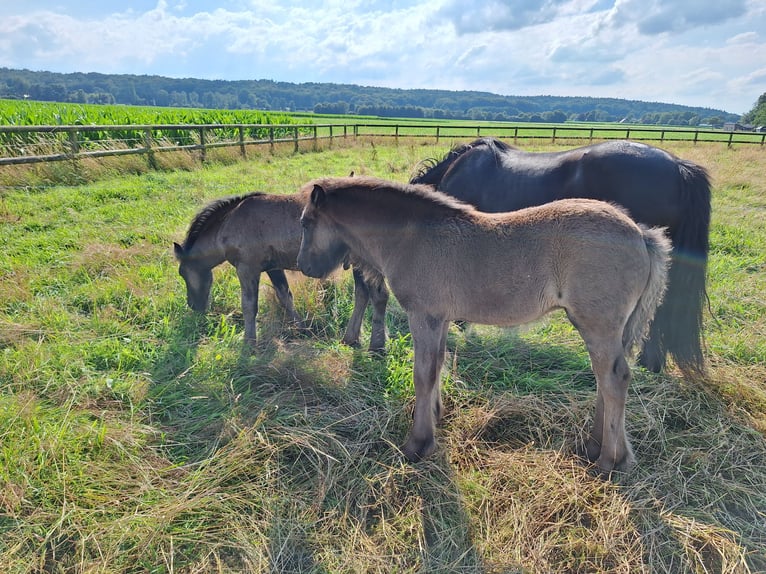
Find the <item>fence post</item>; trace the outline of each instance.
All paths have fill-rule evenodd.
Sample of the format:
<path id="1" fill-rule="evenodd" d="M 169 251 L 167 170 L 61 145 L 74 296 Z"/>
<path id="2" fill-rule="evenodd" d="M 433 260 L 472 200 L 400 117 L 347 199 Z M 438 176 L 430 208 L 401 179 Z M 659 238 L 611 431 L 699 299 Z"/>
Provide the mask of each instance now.
<path id="1" fill-rule="evenodd" d="M 437 125 L 436 128 L 436 144 L 438 145 L 440 138 L 440 126 Z"/>
<path id="2" fill-rule="evenodd" d="M 240 125 L 238 128 L 239 136 L 239 140 L 241 156 L 246 159 L 246 150 L 244 142 L 244 126 Z"/>
<path id="3" fill-rule="evenodd" d="M 517 145 L 518 141 L 518 126 L 514 126 L 514 133 L 513 137 L 514 141 L 514 145 Z"/>
<path id="4" fill-rule="evenodd" d="M 144 132 L 144 147 L 147 158 L 148 163 L 151 168 L 156 170 L 157 166 L 156 159 L 152 147 L 152 133 L 151 128 L 147 128 Z"/>
<path id="5" fill-rule="evenodd" d="M 293 127 L 293 132 L 294 148 L 294 152 L 298 152 L 299 148 L 298 139 L 298 129 L 297 127 Z"/>
<path id="6" fill-rule="evenodd" d="M 270 151 L 273 155 L 274 149 L 274 128 L 270 126 L 269 131 L 269 135 Z"/>
<path id="7" fill-rule="evenodd" d="M 399 139 L 399 126 L 398 123 L 395 127 L 395 142 L 398 147 Z"/>
<path id="8" fill-rule="evenodd" d="M 68 134 L 70 153 L 71 159 L 75 159 L 79 151 L 79 145 L 77 137 L 77 130 L 69 130 Z"/>
<path id="9" fill-rule="evenodd" d="M 344 124 L 343 127 L 343 136 L 344 140 L 347 139 L 347 124 Z"/>
<path id="10" fill-rule="evenodd" d="M 734 131 L 731 131 L 729 135 L 727 146 L 728 147 L 730 148 L 732 146 L 732 142 L 734 133 Z"/>
<path id="11" fill-rule="evenodd" d="M 555 144 L 556 140 L 556 127 L 554 126 L 552 130 L 552 143 Z"/>
<path id="12" fill-rule="evenodd" d="M 200 159 L 203 164 L 206 160 L 206 154 L 205 131 L 205 127 L 201 127 L 197 130 L 199 131 L 200 147 Z"/>

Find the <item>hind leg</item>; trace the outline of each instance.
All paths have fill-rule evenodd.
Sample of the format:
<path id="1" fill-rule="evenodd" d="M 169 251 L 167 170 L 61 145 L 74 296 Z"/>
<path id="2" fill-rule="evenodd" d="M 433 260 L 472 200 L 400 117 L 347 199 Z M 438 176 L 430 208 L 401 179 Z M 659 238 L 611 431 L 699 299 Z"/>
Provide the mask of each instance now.
<path id="1" fill-rule="evenodd" d="M 305 328 L 301 317 L 299 316 L 294 307 L 293 297 L 285 274 L 282 269 L 266 271 L 269 277 L 275 290 L 278 299 L 286 311 L 292 322 L 301 329 Z"/>
<path id="2" fill-rule="evenodd" d="M 244 335 L 246 343 L 254 347 L 257 343 L 256 336 L 256 320 L 258 312 L 258 300 L 260 276 L 260 269 L 253 269 L 246 265 L 242 265 L 236 268 L 241 290 L 241 303 L 245 333 Z"/>
<path id="3" fill-rule="evenodd" d="M 359 346 L 359 340 L 364 314 L 370 298 L 370 291 L 361 271 L 356 266 L 353 270 L 354 288 L 354 304 L 352 314 L 349 320 L 342 342 L 347 345 L 354 347 Z"/>
<path id="4" fill-rule="evenodd" d="M 409 319 L 414 349 L 414 359 L 413 374 L 416 398 L 413 424 L 409 437 L 401 450 L 410 461 L 418 461 L 430 455 L 436 449 L 435 436 L 436 421 L 441 417 L 442 409 L 440 386 L 440 375 L 444 360 L 446 347 L 447 322 L 428 316 L 410 315 Z"/>
<path id="5" fill-rule="evenodd" d="M 389 295 L 388 289 L 382 276 L 368 282 L 370 296 L 372 303 L 372 323 L 369 350 L 372 352 L 379 352 L 384 350 L 387 337 L 386 331 L 385 316 Z"/>
<path id="6" fill-rule="evenodd" d="M 616 342 L 599 345 L 594 343 L 587 344 L 594 373 L 597 381 L 597 393 L 595 417 L 593 427 L 585 448 L 588 459 L 595 462 L 601 471 L 606 474 L 614 470 L 627 470 L 635 461 L 625 430 L 625 407 L 628 389 L 631 379 L 631 373 L 618 338 Z"/>

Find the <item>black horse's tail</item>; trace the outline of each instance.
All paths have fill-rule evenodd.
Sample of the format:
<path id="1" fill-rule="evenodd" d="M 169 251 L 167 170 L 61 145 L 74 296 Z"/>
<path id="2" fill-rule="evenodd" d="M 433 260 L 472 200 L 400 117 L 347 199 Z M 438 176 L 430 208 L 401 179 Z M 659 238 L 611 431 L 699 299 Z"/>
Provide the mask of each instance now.
<path id="1" fill-rule="evenodd" d="M 669 276 L 669 284 L 664 303 L 655 318 L 665 348 L 686 376 L 698 376 L 704 374 L 703 339 L 702 329 L 704 303 L 707 299 L 706 279 L 711 211 L 711 187 L 709 174 L 704 168 L 689 161 L 678 159 L 678 165 L 681 183 L 682 204 L 686 206 L 681 223 L 675 230 L 671 238 L 673 245 L 673 258 Z"/>

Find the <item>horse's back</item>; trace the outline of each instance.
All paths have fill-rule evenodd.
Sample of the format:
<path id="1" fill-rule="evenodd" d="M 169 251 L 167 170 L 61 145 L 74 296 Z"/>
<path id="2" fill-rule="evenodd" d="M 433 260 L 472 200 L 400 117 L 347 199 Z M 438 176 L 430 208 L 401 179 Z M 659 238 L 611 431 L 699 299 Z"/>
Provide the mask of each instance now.
<path id="1" fill-rule="evenodd" d="M 249 196 L 233 209 L 219 233 L 231 261 L 247 261 L 265 268 L 295 269 L 297 254 L 300 245 L 301 231 L 299 221 L 303 200 L 302 195 L 259 194 Z"/>
<path id="2" fill-rule="evenodd" d="M 482 211 L 493 212 L 512 211 L 564 198 L 589 198 L 618 203 L 627 209 L 633 218 L 651 225 L 674 225 L 682 215 L 684 206 L 681 195 L 681 176 L 678 159 L 664 150 L 643 144 L 627 141 L 609 141 L 559 152 L 527 152 L 506 146 L 501 148 L 486 142 L 472 148 L 457 158 L 438 186 L 441 191 L 473 204 Z"/>
<path id="3" fill-rule="evenodd" d="M 626 141 L 608 141 L 581 149 L 583 153 L 571 161 L 575 166 L 562 189 L 562 197 L 585 197 L 618 203 L 627 209 L 635 220 L 652 225 L 672 226 L 677 224 L 684 212 L 684 205 L 681 193 L 681 175 L 678 159 L 664 150 L 643 144 Z"/>

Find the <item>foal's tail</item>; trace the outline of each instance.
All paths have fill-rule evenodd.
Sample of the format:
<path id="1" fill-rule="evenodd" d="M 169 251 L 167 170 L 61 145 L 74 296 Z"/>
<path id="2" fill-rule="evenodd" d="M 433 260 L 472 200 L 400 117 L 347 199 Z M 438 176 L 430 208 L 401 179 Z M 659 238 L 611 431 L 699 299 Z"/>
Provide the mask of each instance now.
<path id="1" fill-rule="evenodd" d="M 648 334 L 649 326 L 665 294 L 668 278 L 668 273 L 671 257 L 672 245 L 663 228 L 649 228 L 639 223 L 650 261 L 649 276 L 645 287 L 638 301 L 627 322 L 623 332 L 623 347 L 627 355 L 631 355 Z"/>

